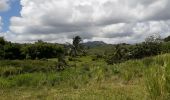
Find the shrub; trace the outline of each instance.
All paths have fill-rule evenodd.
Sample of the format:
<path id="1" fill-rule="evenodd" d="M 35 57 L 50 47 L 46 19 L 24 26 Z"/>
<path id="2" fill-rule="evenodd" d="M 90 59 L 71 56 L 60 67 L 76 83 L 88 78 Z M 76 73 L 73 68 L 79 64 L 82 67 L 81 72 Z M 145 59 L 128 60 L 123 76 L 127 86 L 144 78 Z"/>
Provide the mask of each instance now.
<path id="1" fill-rule="evenodd" d="M 64 51 L 63 48 L 62 48 L 59 46 L 55 44 L 53 44 L 42 42 L 37 42 L 34 44 L 28 44 L 24 46 L 23 46 L 21 50 L 23 55 L 24 55 L 26 59 L 35 59 L 50 58 L 54 58 L 58 57 L 62 52 L 63 55 Z"/>

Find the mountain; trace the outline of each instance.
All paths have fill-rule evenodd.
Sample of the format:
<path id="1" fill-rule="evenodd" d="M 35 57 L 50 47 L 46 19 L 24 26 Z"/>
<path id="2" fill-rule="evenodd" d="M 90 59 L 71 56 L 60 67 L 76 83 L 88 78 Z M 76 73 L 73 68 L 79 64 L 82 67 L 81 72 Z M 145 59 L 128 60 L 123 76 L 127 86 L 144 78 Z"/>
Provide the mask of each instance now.
<path id="1" fill-rule="evenodd" d="M 105 42 L 101 41 L 88 41 L 90 42 L 82 43 L 82 44 L 87 47 L 94 47 L 98 46 L 107 45 Z"/>

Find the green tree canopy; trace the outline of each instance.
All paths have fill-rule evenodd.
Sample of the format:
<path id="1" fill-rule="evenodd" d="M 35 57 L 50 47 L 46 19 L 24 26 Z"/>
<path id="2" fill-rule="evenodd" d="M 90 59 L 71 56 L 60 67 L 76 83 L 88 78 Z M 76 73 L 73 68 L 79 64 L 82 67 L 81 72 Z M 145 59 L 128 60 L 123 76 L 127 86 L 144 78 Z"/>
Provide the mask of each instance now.
<path id="1" fill-rule="evenodd" d="M 170 36 L 169 36 L 165 38 L 164 41 L 166 42 L 170 41 Z"/>

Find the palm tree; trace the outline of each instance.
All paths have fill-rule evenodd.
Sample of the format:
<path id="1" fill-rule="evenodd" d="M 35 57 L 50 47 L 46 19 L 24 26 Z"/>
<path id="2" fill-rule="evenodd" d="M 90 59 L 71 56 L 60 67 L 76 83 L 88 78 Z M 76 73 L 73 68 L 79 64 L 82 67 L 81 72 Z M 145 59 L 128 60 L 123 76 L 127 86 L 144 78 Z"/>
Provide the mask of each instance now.
<path id="1" fill-rule="evenodd" d="M 81 48 L 80 44 L 82 40 L 80 36 L 77 36 L 73 38 L 73 40 L 72 44 L 68 43 L 67 44 L 69 49 L 68 49 L 72 57 L 73 56 L 75 56 L 73 57 L 78 56 L 78 52 L 82 51 L 81 50 Z"/>
<path id="2" fill-rule="evenodd" d="M 73 49 L 75 49 L 73 51 L 75 56 L 77 56 L 79 51 L 80 51 L 80 43 L 82 40 L 80 36 L 77 36 L 73 38 L 73 43 L 72 43 L 74 47 Z"/>

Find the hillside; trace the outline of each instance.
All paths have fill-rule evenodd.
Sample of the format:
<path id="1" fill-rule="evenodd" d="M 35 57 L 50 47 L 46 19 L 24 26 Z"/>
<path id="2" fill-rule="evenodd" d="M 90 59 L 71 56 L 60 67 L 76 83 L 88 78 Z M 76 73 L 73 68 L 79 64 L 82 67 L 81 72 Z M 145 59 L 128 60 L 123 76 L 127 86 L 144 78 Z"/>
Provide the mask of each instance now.
<path id="1" fill-rule="evenodd" d="M 19 60 L 7 61 L 9 60 L 0 61 L 0 71 L 1 75 L 0 80 L 0 90 L 1 100 L 7 100 L 11 99 L 20 100 L 30 100 L 44 99 L 51 100 L 55 99 L 60 100 L 66 99 L 73 100 L 106 100 L 168 100 L 170 88 L 169 89 L 170 81 L 169 83 L 170 77 L 169 78 L 170 70 L 170 54 L 166 54 L 160 56 L 145 58 L 141 60 L 131 60 L 120 64 L 108 65 L 101 59 L 97 61 L 92 61 L 92 57 L 81 57 L 74 61 L 69 61 L 69 64 L 73 67 L 70 67 L 63 71 L 55 71 L 55 60 L 49 60 L 45 61 L 41 60 Z"/>
<path id="2" fill-rule="evenodd" d="M 90 42 L 83 43 L 81 44 L 89 48 L 90 48 L 98 46 L 108 45 L 104 42 L 102 41 L 92 41 Z"/>

